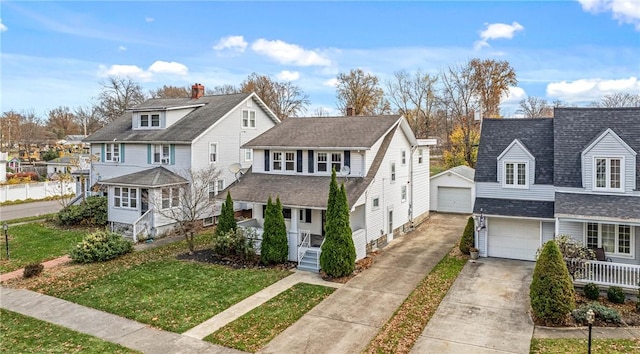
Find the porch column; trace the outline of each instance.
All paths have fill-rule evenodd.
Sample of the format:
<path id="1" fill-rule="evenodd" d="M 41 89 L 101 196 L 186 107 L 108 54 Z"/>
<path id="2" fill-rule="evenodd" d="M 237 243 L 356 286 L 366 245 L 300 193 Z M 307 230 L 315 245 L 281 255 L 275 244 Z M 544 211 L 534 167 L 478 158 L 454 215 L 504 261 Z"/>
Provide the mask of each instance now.
<path id="1" fill-rule="evenodd" d="M 295 233 L 297 236 L 298 232 L 298 225 L 299 213 L 299 209 L 297 208 L 291 208 L 290 231 L 289 229 L 290 234 L 291 233 Z"/>
<path id="2" fill-rule="evenodd" d="M 299 213 L 299 208 L 291 208 L 291 212 L 290 227 L 288 234 L 289 258 L 290 261 L 298 261 L 298 245 L 302 240 L 299 239 L 298 225 Z"/>

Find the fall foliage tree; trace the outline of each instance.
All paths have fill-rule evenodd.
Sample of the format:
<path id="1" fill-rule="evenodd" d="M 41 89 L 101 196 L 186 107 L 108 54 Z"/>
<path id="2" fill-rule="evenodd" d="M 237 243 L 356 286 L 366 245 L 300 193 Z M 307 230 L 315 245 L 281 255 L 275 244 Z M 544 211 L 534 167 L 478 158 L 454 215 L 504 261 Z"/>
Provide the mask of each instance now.
<path id="1" fill-rule="evenodd" d="M 360 115 L 375 115 L 390 113 L 390 103 L 385 99 L 383 89 L 379 87 L 379 81 L 378 77 L 372 74 L 365 73 L 362 69 L 353 69 L 348 73 L 340 73 L 337 77 L 337 109 L 346 116 L 348 107 L 353 108 L 353 114 L 357 116 Z"/>
<path id="2" fill-rule="evenodd" d="M 48 114 L 48 120 L 46 125 L 48 133 L 53 137 L 57 139 L 61 139 L 68 135 L 80 133 L 80 128 L 77 123 L 74 113 L 67 107 L 61 107 L 63 106 L 50 110 Z"/>
<path id="3" fill-rule="evenodd" d="M 482 113 L 484 117 L 500 117 L 500 103 L 503 96 L 508 90 L 509 86 L 514 86 L 517 84 L 516 73 L 507 61 L 498 61 L 491 59 L 472 59 L 469 63 L 471 71 L 470 81 L 474 92 L 479 98 L 482 105 Z"/>
<path id="4" fill-rule="evenodd" d="M 126 110 L 135 106 L 143 102 L 146 98 L 139 83 L 134 81 L 128 77 L 122 77 L 110 76 L 104 81 L 100 82 L 102 89 L 98 97 L 98 101 L 96 107 L 98 112 L 107 123 L 112 122 L 123 114 Z"/>
<path id="5" fill-rule="evenodd" d="M 465 132 L 463 126 L 459 125 L 454 129 L 449 138 L 451 147 L 443 152 L 443 159 L 447 168 L 451 168 L 456 166 L 463 165 L 474 167 L 477 157 L 480 134 L 477 129 L 473 129 L 468 132 Z"/>
<path id="6" fill-rule="evenodd" d="M 292 116 L 297 116 L 302 113 L 306 112 L 307 107 L 310 103 L 307 95 L 297 86 L 290 82 L 281 82 L 275 81 L 268 76 L 252 73 L 240 86 L 241 92 L 255 92 L 281 121 Z"/>

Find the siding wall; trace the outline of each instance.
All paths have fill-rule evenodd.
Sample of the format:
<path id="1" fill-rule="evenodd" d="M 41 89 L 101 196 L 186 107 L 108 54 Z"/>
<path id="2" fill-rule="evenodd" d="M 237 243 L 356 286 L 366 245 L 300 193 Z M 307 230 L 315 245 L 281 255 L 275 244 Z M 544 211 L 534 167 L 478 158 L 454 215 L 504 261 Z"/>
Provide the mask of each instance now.
<path id="1" fill-rule="evenodd" d="M 596 157 L 624 157 L 624 192 L 630 194 L 636 188 L 635 184 L 636 178 L 636 158 L 614 138 L 611 134 L 607 134 L 590 150 L 582 156 L 582 175 L 583 187 L 587 190 L 593 190 L 594 184 L 594 166 Z"/>
<path id="2" fill-rule="evenodd" d="M 554 239 L 555 231 L 555 223 L 553 222 L 542 222 L 542 245 L 546 242 Z"/>
<path id="3" fill-rule="evenodd" d="M 172 125 L 188 114 L 195 110 L 194 108 L 186 108 L 184 109 L 179 109 L 167 111 L 165 116 L 166 122 L 166 127 L 168 127 Z"/>
<path id="4" fill-rule="evenodd" d="M 295 175 L 320 175 L 331 176 L 331 170 L 320 173 L 317 172 L 317 152 L 331 152 L 331 150 L 321 149 L 307 150 L 302 148 L 302 172 L 297 172 L 298 168 L 296 160 L 296 167 L 294 172 L 288 171 L 272 171 L 273 159 L 272 161 L 273 152 L 292 152 L 297 153 L 297 149 L 291 149 L 287 150 L 281 149 L 270 149 L 269 152 L 269 171 L 265 171 L 264 167 L 265 155 L 265 150 L 261 149 L 254 149 L 254 159 L 255 163 L 253 167 L 252 171 L 258 173 L 282 174 Z M 358 152 L 358 150 L 350 150 L 350 172 L 349 176 L 361 177 L 366 175 L 366 171 L 364 170 L 365 162 L 365 151 Z M 313 162 L 314 160 L 313 172 L 309 172 L 308 163 L 310 154 L 313 154 Z M 344 163 L 344 150 L 340 150 L 343 154 L 343 165 Z"/>
<path id="5" fill-rule="evenodd" d="M 534 184 L 530 185 L 529 189 L 513 188 L 503 188 L 501 182 L 476 182 L 476 196 L 479 198 L 516 199 L 521 200 L 555 201 L 555 193 L 553 185 L 548 185 Z"/>

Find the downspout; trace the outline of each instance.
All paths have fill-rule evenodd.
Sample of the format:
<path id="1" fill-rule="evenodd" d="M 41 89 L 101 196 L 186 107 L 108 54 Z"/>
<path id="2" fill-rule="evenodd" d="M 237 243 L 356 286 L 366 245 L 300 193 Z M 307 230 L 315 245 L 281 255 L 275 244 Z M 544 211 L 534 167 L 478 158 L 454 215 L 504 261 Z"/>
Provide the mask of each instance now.
<path id="1" fill-rule="evenodd" d="M 414 187 L 413 189 L 414 183 L 413 162 L 414 154 L 417 148 L 417 145 L 415 145 L 411 147 L 411 151 L 409 163 L 409 174 L 410 178 L 409 183 L 409 201 L 410 199 L 409 208 L 409 220 L 411 223 L 411 229 L 415 228 L 414 227 L 413 222 L 413 203 L 414 199 L 413 197 Z"/>

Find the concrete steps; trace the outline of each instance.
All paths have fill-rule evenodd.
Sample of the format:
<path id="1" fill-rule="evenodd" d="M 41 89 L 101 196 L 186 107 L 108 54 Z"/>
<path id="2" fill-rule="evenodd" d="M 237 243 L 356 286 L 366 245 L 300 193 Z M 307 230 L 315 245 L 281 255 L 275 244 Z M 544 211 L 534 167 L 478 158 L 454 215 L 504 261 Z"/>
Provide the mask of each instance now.
<path id="1" fill-rule="evenodd" d="M 319 263 L 319 259 L 320 249 L 318 248 L 312 248 L 307 250 L 299 262 L 297 269 L 306 271 L 315 272 L 319 272 L 320 267 Z"/>

